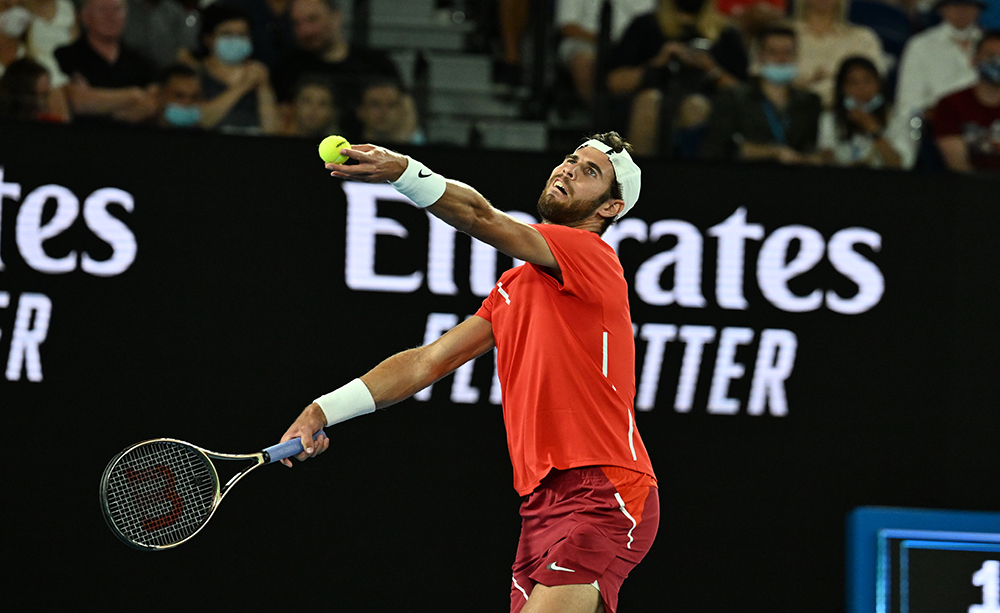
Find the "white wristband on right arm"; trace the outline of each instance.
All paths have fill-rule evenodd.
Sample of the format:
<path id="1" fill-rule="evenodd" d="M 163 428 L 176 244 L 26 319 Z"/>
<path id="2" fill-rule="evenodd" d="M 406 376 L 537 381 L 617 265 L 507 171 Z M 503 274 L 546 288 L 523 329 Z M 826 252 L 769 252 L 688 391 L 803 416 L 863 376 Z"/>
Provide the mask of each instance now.
<path id="1" fill-rule="evenodd" d="M 447 187 L 446 179 L 442 176 L 429 170 L 425 165 L 407 155 L 407 167 L 401 175 L 398 180 L 390 183 L 397 191 L 406 196 L 418 207 L 423 208 L 431 206 L 441 198 Z"/>
<path id="2" fill-rule="evenodd" d="M 376 408 L 374 399 L 366 385 L 359 379 L 355 379 L 349 383 L 337 389 L 314 400 L 321 408 L 326 418 L 328 427 L 358 416 L 374 412 Z"/>

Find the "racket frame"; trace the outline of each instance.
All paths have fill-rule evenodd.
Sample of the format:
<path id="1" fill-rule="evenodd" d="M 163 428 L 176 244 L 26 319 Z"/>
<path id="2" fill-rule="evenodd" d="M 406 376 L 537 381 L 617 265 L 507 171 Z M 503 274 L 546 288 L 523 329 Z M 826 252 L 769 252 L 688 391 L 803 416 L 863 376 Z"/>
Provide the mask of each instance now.
<path id="1" fill-rule="evenodd" d="M 115 536 L 132 548 L 145 551 L 155 551 L 171 549 L 189 540 L 199 533 L 213 516 L 224 497 L 236 483 L 253 470 L 270 461 L 267 450 L 248 454 L 230 454 L 214 452 L 185 441 L 169 438 L 158 438 L 144 441 L 131 445 L 116 455 L 105 468 L 100 485 L 100 496 L 102 511 L 105 519 Z M 205 457 L 214 483 L 215 492 L 210 510 L 201 523 L 193 532 L 181 540 L 163 545 L 151 545 L 136 542 L 123 533 L 114 523 L 107 495 L 109 478 L 120 460 L 135 449 L 154 443 L 165 443 L 178 444 L 191 448 Z M 218 470 L 212 459 L 232 461 L 255 461 L 254 463 L 234 475 L 224 485 L 220 485 Z"/>

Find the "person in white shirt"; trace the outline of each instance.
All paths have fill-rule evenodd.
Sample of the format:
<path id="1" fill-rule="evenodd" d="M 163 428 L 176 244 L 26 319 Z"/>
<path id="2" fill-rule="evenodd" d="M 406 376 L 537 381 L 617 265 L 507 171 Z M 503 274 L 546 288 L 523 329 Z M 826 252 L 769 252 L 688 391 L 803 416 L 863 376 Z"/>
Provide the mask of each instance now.
<path id="1" fill-rule="evenodd" d="M 830 109 L 834 101 L 834 77 L 844 59 L 854 56 L 868 57 L 878 68 L 880 73 L 884 75 L 887 65 L 881 42 L 875 32 L 870 28 L 849 23 L 846 19 L 848 0 L 795 0 L 795 18 L 791 24 L 796 32 L 799 44 L 798 74 L 797 84 L 819 95 L 825 108 Z"/>
<path id="2" fill-rule="evenodd" d="M 969 87 L 977 81 L 977 73 L 970 60 L 982 33 L 977 21 L 986 4 L 981 0 L 940 0 L 935 6 L 943 22 L 912 37 L 904 49 L 900 63 L 895 106 L 888 133 L 893 139 L 893 146 L 901 154 L 904 168 L 912 168 L 917 160 L 924 120 L 933 120 L 926 114 L 946 95 Z"/>
<path id="3" fill-rule="evenodd" d="M 559 48 L 559 59 L 568 69 L 578 97 L 588 104 L 592 102 L 598 37 L 600 33 L 600 19 L 604 0 L 557 0 L 555 7 L 555 24 L 562 37 Z M 640 14 L 651 12 L 655 8 L 656 0 L 612 0 L 611 27 L 610 37 L 612 43 L 617 42 L 633 19 Z"/>

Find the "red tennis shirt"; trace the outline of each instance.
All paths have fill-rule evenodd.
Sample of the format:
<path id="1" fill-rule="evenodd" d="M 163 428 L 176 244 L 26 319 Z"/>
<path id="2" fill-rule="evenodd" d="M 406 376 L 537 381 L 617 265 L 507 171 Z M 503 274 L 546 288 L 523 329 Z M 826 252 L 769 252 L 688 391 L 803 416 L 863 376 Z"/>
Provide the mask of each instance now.
<path id="1" fill-rule="evenodd" d="M 541 224 L 533 226 L 542 234 L 558 262 L 562 277 L 562 284 L 541 267 L 528 263 L 505 272 L 475 315 L 491 321 L 497 350 L 497 368 L 503 394 L 503 411 L 514 476 L 514 487 L 521 496 L 531 493 L 552 469 L 568 469 L 586 466 L 617 466 L 648 475 L 652 484 L 656 484 L 651 462 L 634 423 L 635 376 L 633 331 L 628 301 L 628 288 L 616 252 L 595 233 L 557 225 Z"/>

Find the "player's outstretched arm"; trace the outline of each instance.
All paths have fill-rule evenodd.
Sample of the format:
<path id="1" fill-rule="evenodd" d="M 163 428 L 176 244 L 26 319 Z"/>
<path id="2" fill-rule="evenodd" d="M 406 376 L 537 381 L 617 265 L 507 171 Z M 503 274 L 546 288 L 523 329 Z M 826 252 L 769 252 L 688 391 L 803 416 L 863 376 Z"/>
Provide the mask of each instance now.
<path id="1" fill-rule="evenodd" d="M 457 181 L 445 179 L 411 158 L 381 147 L 365 144 L 341 150 L 358 164 L 325 164 L 332 176 L 366 182 L 388 182 L 419 206 L 424 208 L 450 225 L 494 247 L 507 255 L 558 271 L 558 262 L 540 233 L 532 227 L 493 207 L 485 197 L 472 187 Z"/>
<path id="2" fill-rule="evenodd" d="M 312 403 L 306 407 L 281 438 L 281 442 L 300 437 L 306 450 L 295 457 L 301 461 L 324 452 L 329 447 L 329 438 L 323 436 L 313 442 L 312 435 L 321 428 L 373 410 L 390 406 L 407 398 L 450 373 L 466 362 L 491 350 L 494 346 L 492 323 L 474 315 L 430 344 L 399 353 L 385 360 L 360 378 Z M 281 462 L 291 468 L 291 462 L 287 459 Z"/>

